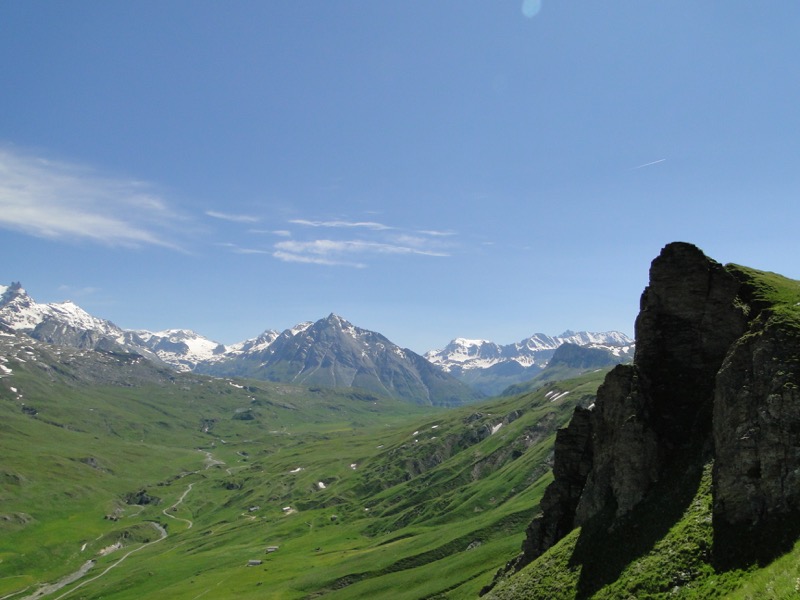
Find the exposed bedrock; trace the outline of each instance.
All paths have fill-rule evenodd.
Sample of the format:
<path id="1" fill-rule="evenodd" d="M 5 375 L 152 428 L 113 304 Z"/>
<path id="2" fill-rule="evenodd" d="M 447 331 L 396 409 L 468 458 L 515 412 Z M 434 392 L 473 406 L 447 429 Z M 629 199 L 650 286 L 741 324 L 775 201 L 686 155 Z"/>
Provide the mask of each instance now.
<path id="1" fill-rule="evenodd" d="M 521 554 L 507 565 L 505 574 L 521 569 L 572 530 L 599 515 L 611 515 L 608 528 L 630 513 L 660 481 L 679 471 L 683 461 L 713 460 L 715 558 L 721 565 L 762 559 L 779 547 L 779 538 L 789 543 L 800 535 L 800 320 L 796 315 L 800 301 L 800 283 L 731 265 L 723 266 L 689 243 L 675 243 L 667 245 L 651 264 L 649 284 L 642 294 L 636 325 L 636 351 L 633 365 L 614 367 L 599 389 L 594 410 L 577 410 L 570 425 L 558 434 L 555 448 L 554 479 L 541 500 L 541 514 L 530 524 Z M 763 283 L 777 278 L 789 289 L 791 317 L 776 319 Z"/>

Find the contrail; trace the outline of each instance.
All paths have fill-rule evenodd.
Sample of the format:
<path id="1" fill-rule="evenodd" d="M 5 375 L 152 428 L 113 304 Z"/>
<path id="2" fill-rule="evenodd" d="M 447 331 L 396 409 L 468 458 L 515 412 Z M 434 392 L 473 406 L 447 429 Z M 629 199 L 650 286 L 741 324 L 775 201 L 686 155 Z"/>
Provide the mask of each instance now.
<path id="1" fill-rule="evenodd" d="M 660 159 L 655 161 L 643 164 L 633 168 L 635 169 L 633 170 L 639 169 L 657 164 L 666 161 L 665 157 L 664 159 Z"/>

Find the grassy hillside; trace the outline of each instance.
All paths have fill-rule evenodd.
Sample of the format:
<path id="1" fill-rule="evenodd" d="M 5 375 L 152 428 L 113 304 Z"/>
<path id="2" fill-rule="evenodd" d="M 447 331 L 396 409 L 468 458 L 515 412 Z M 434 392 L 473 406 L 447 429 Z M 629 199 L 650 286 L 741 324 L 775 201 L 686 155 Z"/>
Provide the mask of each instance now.
<path id="1" fill-rule="evenodd" d="M 719 441 L 699 436 L 671 462 L 642 501 L 622 518 L 615 518 L 613 505 L 588 520 L 515 575 L 507 577 L 486 597 L 493 600 L 523 599 L 604 599 L 731 598 L 740 600 L 800 598 L 800 541 L 784 555 L 774 559 L 780 536 L 795 530 L 794 517 L 784 517 L 775 531 L 759 524 L 769 535 L 761 533 L 745 543 L 736 538 L 715 536 L 712 512 L 714 487 L 712 480 L 714 461 L 721 465 Z M 770 408 L 762 396 L 752 396 L 758 411 L 778 410 L 779 419 L 794 423 L 794 396 L 797 359 L 797 333 L 800 328 L 800 283 L 781 276 L 730 264 L 725 268 L 742 283 L 735 303 L 751 319 L 750 328 L 737 343 L 771 335 L 779 342 L 767 353 L 767 361 L 783 365 L 778 375 L 789 381 L 784 403 L 779 409 Z M 786 434 L 785 448 L 797 447 L 793 430 Z M 793 464 L 790 450 L 778 455 L 785 466 Z M 729 557 L 759 556 L 760 563 L 749 558 L 731 561 Z M 736 444 L 745 444 L 746 437 L 736 437 Z M 753 419 L 753 427 L 767 426 Z"/>
<path id="2" fill-rule="evenodd" d="M 549 386 L 537 392 L 452 410 L 421 408 L 358 391 L 346 392 L 249 381 L 217 380 L 160 371 L 126 356 L 62 350 L 4 337 L 0 406 L 0 599 L 24 598 L 93 561 L 86 575 L 47 596 L 54 598 L 300 598 L 325 597 L 474 598 L 496 570 L 518 551 L 523 533 L 550 478 L 551 448 L 555 430 L 567 422 L 575 404 L 590 404 L 603 373 Z"/>
<path id="3" fill-rule="evenodd" d="M 775 273 L 762 271 L 738 265 L 730 264 L 725 267 L 743 283 L 744 288 L 742 292 L 743 299 L 748 303 L 743 307 L 746 311 L 767 309 L 765 316 L 780 324 L 795 329 L 800 328 L 800 281 L 789 279 Z"/>
<path id="4" fill-rule="evenodd" d="M 635 511 L 624 525 L 610 532 L 602 527 L 602 519 L 581 529 L 577 529 L 515 576 L 504 581 L 485 598 L 490 600 L 529 599 L 550 600 L 584 598 L 611 600 L 622 598 L 652 599 L 685 598 L 697 599 L 728 598 L 737 600 L 788 599 L 800 596 L 800 542 L 786 555 L 763 567 L 756 565 L 747 570 L 716 571 L 713 565 L 711 511 L 711 463 L 693 465 L 682 475 L 678 486 L 666 485 Z"/>

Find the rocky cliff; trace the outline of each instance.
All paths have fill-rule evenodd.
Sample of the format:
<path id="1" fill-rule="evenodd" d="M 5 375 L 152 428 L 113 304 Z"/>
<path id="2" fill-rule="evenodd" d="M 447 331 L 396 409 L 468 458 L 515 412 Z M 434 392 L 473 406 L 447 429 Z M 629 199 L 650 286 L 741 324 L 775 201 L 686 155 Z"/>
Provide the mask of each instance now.
<path id="1" fill-rule="evenodd" d="M 710 560 L 721 569 L 766 560 L 787 549 L 800 535 L 800 401 L 800 282 L 734 265 L 722 266 L 691 244 L 675 243 L 666 246 L 651 265 L 649 284 L 642 295 L 636 326 L 635 363 L 616 367 L 601 386 L 593 411 L 577 409 L 569 426 L 558 433 L 555 446 L 554 477 L 541 502 L 541 514 L 529 525 L 521 553 L 499 576 L 507 576 L 529 564 L 577 526 L 593 525 L 585 530 L 611 532 L 631 518 L 637 506 L 670 482 L 669 478 L 705 462 L 713 462 L 713 543 Z"/>

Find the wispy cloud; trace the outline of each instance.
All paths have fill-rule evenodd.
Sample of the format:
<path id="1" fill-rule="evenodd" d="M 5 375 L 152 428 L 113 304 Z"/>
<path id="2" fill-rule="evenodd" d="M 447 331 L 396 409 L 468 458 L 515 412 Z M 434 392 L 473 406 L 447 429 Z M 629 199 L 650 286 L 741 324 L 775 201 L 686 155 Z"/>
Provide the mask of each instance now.
<path id="1" fill-rule="evenodd" d="M 255 223 L 260 221 L 260 218 L 255 216 L 239 214 L 230 214 L 212 210 L 208 210 L 204 213 L 210 217 L 217 219 L 233 222 L 242 223 Z"/>
<path id="2" fill-rule="evenodd" d="M 56 239 L 85 240 L 106 245 L 134 247 L 152 245 L 180 249 L 173 236 L 178 221 L 182 220 L 153 189 L 151 185 L 140 181 L 102 176 L 94 171 L 82 166 L 30 156 L 8 148 L 0 148 L 0 227 L 16 230 L 37 237 Z"/>
<path id="3" fill-rule="evenodd" d="M 260 249 L 256 248 L 248 248 L 242 247 L 237 244 L 229 242 L 219 242 L 214 244 L 215 245 L 220 247 L 227 248 L 231 252 L 237 254 L 249 255 L 258 254 L 270 254 L 273 253 L 269 250 Z"/>
<path id="4" fill-rule="evenodd" d="M 283 241 L 275 244 L 273 257 L 290 262 L 301 262 L 330 265 L 365 266 L 363 262 L 354 262 L 347 258 L 353 256 L 386 255 L 419 255 L 441 257 L 449 256 L 447 253 L 410 244 L 398 244 L 358 240 L 338 240 L 320 239 L 309 241 Z"/>
<path id="5" fill-rule="evenodd" d="M 313 264 L 329 266 L 341 266 L 359 268 L 366 268 L 367 264 L 363 263 L 341 260 L 337 260 L 321 256 L 307 255 L 277 250 L 273 253 L 273 257 L 284 262 L 294 263 Z"/>
<path id="6" fill-rule="evenodd" d="M 272 257 L 283 262 L 359 268 L 364 268 L 380 260 L 392 257 L 448 257 L 458 244 L 449 238 L 457 234 L 449 230 L 429 229 L 415 230 L 371 220 L 364 220 L 338 217 L 331 219 L 315 219 L 295 218 L 287 221 L 287 228 L 262 231 L 285 239 L 276 240 L 272 246 Z M 326 229 L 325 236 L 317 236 L 316 229 Z"/>
<path id="7" fill-rule="evenodd" d="M 233 252 L 240 254 L 248 255 L 259 254 L 270 254 L 271 252 L 267 250 L 250 248 L 233 248 Z"/>
<path id="8" fill-rule="evenodd" d="M 446 237 L 455 236 L 457 232 L 450 230 L 441 231 L 433 230 L 420 230 L 416 233 L 436 237 Z"/>
<path id="9" fill-rule="evenodd" d="M 326 254 L 337 253 L 368 253 L 391 254 L 418 254 L 432 256 L 448 256 L 444 253 L 423 250 L 409 246 L 405 246 L 374 242 L 353 240 L 339 241 L 322 239 L 307 242 L 293 241 L 278 242 L 275 247 L 281 250 L 297 253 Z"/>
<path id="10" fill-rule="evenodd" d="M 378 222 L 357 222 L 340 220 L 320 221 L 316 221 L 300 219 L 296 219 L 288 221 L 293 224 L 312 227 L 333 228 L 361 228 L 376 231 L 389 230 L 393 228 Z"/>
<path id="11" fill-rule="evenodd" d="M 250 229 L 246 232 L 250 234 L 263 235 L 274 235 L 280 237 L 291 237 L 291 231 L 287 230 L 258 229 Z"/>
<path id="12" fill-rule="evenodd" d="M 666 161 L 668 159 L 664 158 L 662 159 L 661 159 L 650 162 L 634 167 L 633 170 L 635 170 L 655 165 Z"/>

